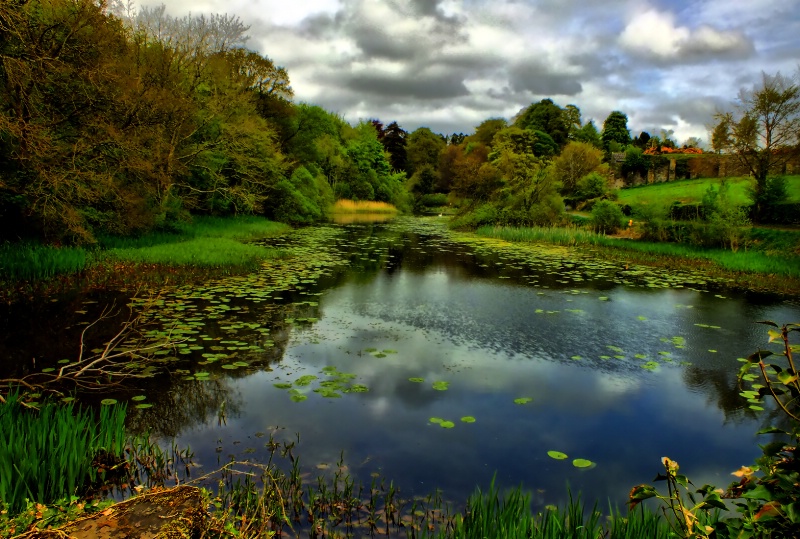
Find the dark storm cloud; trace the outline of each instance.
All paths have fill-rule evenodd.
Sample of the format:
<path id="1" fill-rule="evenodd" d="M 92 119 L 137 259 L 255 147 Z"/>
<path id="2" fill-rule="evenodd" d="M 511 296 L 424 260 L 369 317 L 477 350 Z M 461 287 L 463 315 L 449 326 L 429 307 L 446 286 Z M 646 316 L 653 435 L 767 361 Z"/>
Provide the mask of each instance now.
<path id="1" fill-rule="evenodd" d="M 441 75 L 428 76 L 388 75 L 377 73 L 348 75 L 344 81 L 348 88 L 366 97 L 372 94 L 377 94 L 388 97 L 401 98 L 433 99 L 454 98 L 469 95 L 469 91 L 461 80 L 456 77 Z"/>
<path id="2" fill-rule="evenodd" d="M 508 74 L 511 89 L 516 92 L 528 92 L 538 95 L 576 95 L 582 91 L 582 86 L 578 76 L 552 72 L 547 66 L 535 61 L 525 61 L 512 65 L 509 69 Z"/>

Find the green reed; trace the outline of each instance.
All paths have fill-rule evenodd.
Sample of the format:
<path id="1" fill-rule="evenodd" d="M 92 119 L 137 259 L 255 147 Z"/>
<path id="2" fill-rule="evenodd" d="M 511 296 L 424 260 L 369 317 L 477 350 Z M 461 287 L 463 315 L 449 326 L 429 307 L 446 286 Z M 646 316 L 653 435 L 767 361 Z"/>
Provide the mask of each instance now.
<path id="1" fill-rule="evenodd" d="M 28 500 L 45 504 L 80 494 L 106 475 L 95 467 L 95 459 L 101 454 L 105 460 L 122 460 L 125 441 L 124 421 L 126 410 L 124 406 L 103 407 L 97 420 L 91 412 L 69 405 L 45 403 L 38 410 L 25 408 L 12 393 L 0 407 L 0 504 L 13 514 L 24 509 Z"/>
<path id="2" fill-rule="evenodd" d="M 469 498 L 464 514 L 447 520 L 445 524 L 432 531 L 424 527 L 419 537 L 430 539 L 500 539 L 515 538 L 538 539 L 667 539 L 674 536 L 670 527 L 664 518 L 641 507 L 625 516 L 618 511 L 611 510 L 608 518 L 603 518 L 596 505 L 589 513 L 579 498 L 574 500 L 570 492 L 568 505 L 563 508 L 549 507 L 543 512 L 536 513 L 532 512 L 530 495 L 518 487 L 501 496 L 493 481 L 486 493 L 479 489 Z"/>
<path id="3" fill-rule="evenodd" d="M 698 260 L 710 262 L 728 271 L 778 275 L 789 277 L 800 278 L 800 258 L 789 252 L 783 252 L 778 255 L 771 255 L 761 251 L 741 249 L 735 253 L 729 250 L 703 248 L 677 243 L 648 242 L 636 240 L 612 238 L 583 229 L 572 227 L 563 228 L 555 227 L 510 227 L 484 226 L 475 231 L 478 235 L 516 242 L 546 243 L 565 246 L 586 246 L 608 248 L 625 251 L 639 255 L 679 259 Z"/>
<path id="4" fill-rule="evenodd" d="M 0 245 L 0 280 L 19 281 L 47 280 L 62 274 L 77 273 L 85 269 L 91 259 L 90 254 L 84 249 L 80 247 L 60 247 L 41 245 L 33 243 L 23 243 L 13 244 L 8 243 Z"/>

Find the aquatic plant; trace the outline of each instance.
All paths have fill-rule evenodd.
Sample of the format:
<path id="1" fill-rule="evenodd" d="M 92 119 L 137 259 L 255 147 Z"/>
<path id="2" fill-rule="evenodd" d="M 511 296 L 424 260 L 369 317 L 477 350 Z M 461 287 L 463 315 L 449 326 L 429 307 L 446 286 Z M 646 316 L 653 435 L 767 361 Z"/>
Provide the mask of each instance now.
<path id="1" fill-rule="evenodd" d="M 429 539 L 501 539 L 514 538 L 541 539 L 596 539 L 600 537 L 611 539 L 666 539 L 673 536 L 672 531 L 664 519 L 644 509 L 623 515 L 618 511 L 610 510 L 607 520 L 602 519 L 596 505 L 591 511 L 587 511 L 580 498 L 574 499 L 570 492 L 567 507 L 548 506 L 543 512 L 533 514 L 530 496 L 518 486 L 502 495 L 493 480 L 487 491 L 477 490 L 469 499 L 463 514 L 446 519 L 446 525 L 433 529 L 423 529 L 419 537 Z"/>
<path id="2" fill-rule="evenodd" d="M 13 514 L 24 509 L 28 501 L 44 504 L 81 494 L 91 485 L 103 479 L 106 470 L 123 463 L 126 438 L 124 427 L 125 406 L 102 406 L 96 419 L 90 411 L 75 407 L 72 403 L 65 405 L 46 403 L 37 410 L 23 406 L 16 394 L 12 392 L 0 406 L 0 505 Z"/>
<path id="3" fill-rule="evenodd" d="M 60 247 L 29 243 L 22 243 L 14 244 L 6 243 L 0 245 L 0 282 L 5 281 L 9 282 L 47 280 L 59 275 L 76 273 L 85 269 L 92 259 L 90 253 L 82 247 Z"/>

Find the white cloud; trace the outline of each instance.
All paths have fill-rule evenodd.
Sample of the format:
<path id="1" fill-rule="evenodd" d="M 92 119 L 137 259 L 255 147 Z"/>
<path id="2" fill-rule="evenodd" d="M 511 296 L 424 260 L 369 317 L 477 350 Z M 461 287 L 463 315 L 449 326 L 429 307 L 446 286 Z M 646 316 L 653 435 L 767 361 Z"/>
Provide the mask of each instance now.
<path id="1" fill-rule="evenodd" d="M 669 12 L 661 12 L 651 8 L 633 16 L 620 36 L 619 42 L 623 49 L 637 56 L 684 62 L 712 56 L 727 55 L 735 55 L 746 56 L 753 51 L 753 44 L 741 30 L 721 30 L 706 24 L 693 29 L 677 24 L 675 15 Z"/>
<path id="2" fill-rule="evenodd" d="M 667 13 L 663 13 L 650 9 L 633 17 L 620 36 L 620 44 L 627 49 L 635 54 L 650 54 L 665 58 L 672 57 L 678 53 L 682 43 L 686 41 L 691 33 L 684 27 L 676 27 L 674 15 Z"/>

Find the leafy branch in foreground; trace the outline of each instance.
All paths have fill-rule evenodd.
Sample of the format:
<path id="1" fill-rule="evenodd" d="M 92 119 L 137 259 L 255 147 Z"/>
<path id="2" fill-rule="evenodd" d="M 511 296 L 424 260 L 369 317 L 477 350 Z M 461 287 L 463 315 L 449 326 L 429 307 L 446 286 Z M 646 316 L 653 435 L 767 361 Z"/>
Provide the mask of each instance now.
<path id="1" fill-rule="evenodd" d="M 770 321 L 758 322 L 770 326 L 769 342 L 781 342 L 783 350 L 779 353 L 767 350 L 761 350 L 749 356 L 739 373 L 740 383 L 749 382 L 752 388 L 741 393 L 752 402 L 760 402 L 759 398 L 768 397 L 772 399 L 785 420 L 784 427 L 769 427 L 756 433 L 774 435 L 774 441 L 761 446 L 762 455 L 752 467 L 746 466 L 732 473 L 741 479 L 723 491 L 707 484 L 692 493 L 689 479 L 678 473 L 678 464 L 667 457 L 662 458 L 667 474 L 660 474 L 654 479 L 667 481 L 668 495 L 663 495 L 650 485 L 637 485 L 630 491 L 629 504 L 631 509 L 644 500 L 656 497 L 665 504 L 662 508 L 665 514 L 671 513 L 673 526 L 680 536 L 687 538 L 715 537 L 720 538 L 753 538 L 790 539 L 800 537 L 800 460 L 798 453 L 800 442 L 800 381 L 793 357 L 799 346 L 790 344 L 789 335 L 800 330 L 800 322 L 780 325 Z M 738 515 L 717 521 L 711 512 L 729 509 L 722 499 L 733 499 Z M 771 364 L 764 361 L 767 357 L 776 358 Z M 680 493 L 679 486 L 686 490 L 686 495 Z M 753 405 L 756 410 L 762 407 Z"/>

